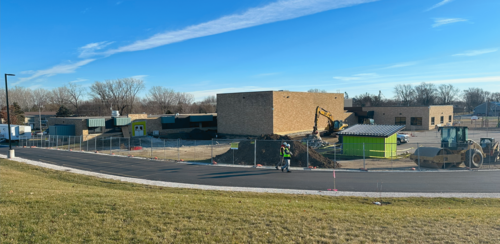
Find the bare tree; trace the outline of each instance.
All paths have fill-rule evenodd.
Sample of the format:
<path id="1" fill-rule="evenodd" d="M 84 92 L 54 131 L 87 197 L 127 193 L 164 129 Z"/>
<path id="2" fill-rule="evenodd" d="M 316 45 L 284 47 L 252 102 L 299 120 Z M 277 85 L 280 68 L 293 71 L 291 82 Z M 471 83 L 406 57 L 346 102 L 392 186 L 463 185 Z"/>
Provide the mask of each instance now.
<path id="1" fill-rule="evenodd" d="M 417 102 L 422 105 L 427 106 L 435 104 L 435 103 L 437 96 L 437 90 L 435 85 L 431 83 L 426 83 L 424 82 L 419 85 L 415 86 L 416 98 Z"/>
<path id="2" fill-rule="evenodd" d="M 459 93 L 459 89 L 455 87 L 451 84 L 443 84 L 438 87 L 437 95 L 438 93 L 437 99 L 438 103 L 442 105 L 448 105 L 452 103 L 455 100 Z"/>
<path id="3" fill-rule="evenodd" d="M 51 93 L 47 90 L 42 88 L 39 88 L 32 91 L 32 96 L 33 102 L 35 107 L 40 108 L 45 105 L 49 102 L 49 93 Z"/>
<path id="4" fill-rule="evenodd" d="M 469 111 L 471 111 L 477 106 L 484 102 L 485 102 L 485 93 L 483 89 L 479 88 L 470 88 L 468 89 L 463 91 L 463 96 L 465 103 L 466 106 Z"/>
<path id="5" fill-rule="evenodd" d="M 99 99 L 108 106 L 112 106 L 114 110 L 115 108 L 121 113 L 119 114 L 124 114 L 126 108 L 130 113 L 133 109 L 133 106 L 137 98 L 137 94 L 144 88 L 144 83 L 141 79 L 127 78 L 122 78 L 124 79 L 108 80 L 102 82 L 96 81 L 90 88 L 91 92 L 89 95 L 95 98 Z"/>
<path id="6" fill-rule="evenodd" d="M 404 85 L 398 84 L 394 89 L 395 97 L 399 102 L 400 100 L 401 104 L 405 106 L 409 106 L 415 101 L 415 97 L 416 93 L 414 88 L 409 84 Z"/>
<path id="7" fill-rule="evenodd" d="M 70 94 L 69 96 L 68 88 L 66 87 L 57 87 L 52 90 L 49 99 L 50 97 L 50 102 L 55 104 L 58 105 L 58 108 L 63 105 L 67 104 L 69 100 Z"/>
<path id="8" fill-rule="evenodd" d="M 315 88 L 314 89 L 310 89 L 306 92 L 315 93 L 327 93 L 327 91 L 323 89 L 324 90 L 322 90 Z"/>
<path id="9" fill-rule="evenodd" d="M 79 106 L 81 102 L 82 96 L 85 94 L 86 90 L 85 88 L 81 86 L 74 83 L 70 83 L 66 88 L 67 88 L 68 96 L 68 102 L 75 107 L 76 111 L 76 114 L 80 115 Z"/>
<path id="10" fill-rule="evenodd" d="M 176 93 L 174 90 L 159 86 L 154 86 L 150 88 L 148 96 L 148 102 L 150 103 L 158 109 L 156 110 L 162 114 L 167 113 L 167 111 L 172 110 L 173 105 L 177 105 L 176 98 Z"/>
<path id="11" fill-rule="evenodd" d="M 353 102 L 355 106 L 367 107 L 372 106 L 372 107 L 383 106 L 386 102 L 381 93 L 380 91 L 379 94 L 375 95 L 367 93 L 361 94 L 354 97 Z"/>
<path id="12" fill-rule="evenodd" d="M 491 101 L 500 102 L 500 92 L 493 92 L 492 94 L 491 92 L 490 99 Z"/>
<path id="13" fill-rule="evenodd" d="M 199 101 L 198 108 L 198 112 L 201 113 L 215 113 L 216 111 L 217 101 L 216 96 L 208 96 L 200 102 Z"/>

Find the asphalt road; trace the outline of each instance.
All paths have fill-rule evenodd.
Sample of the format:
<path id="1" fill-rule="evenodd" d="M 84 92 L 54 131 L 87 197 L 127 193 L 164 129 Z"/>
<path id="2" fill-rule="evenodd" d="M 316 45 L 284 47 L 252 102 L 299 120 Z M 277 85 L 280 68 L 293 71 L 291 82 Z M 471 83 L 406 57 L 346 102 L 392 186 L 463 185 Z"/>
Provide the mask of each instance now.
<path id="1" fill-rule="evenodd" d="M 198 165 L 121 157 L 116 157 L 87 153 L 83 153 L 42 149 L 16 148 L 16 157 L 84 170 L 114 175 L 153 180 L 207 185 L 270 188 L 310 190 L 317 190 L 324 191 L 333 188 L 333 179 L 332 172 L 310 171 L 295 171 L 287 173 L 272 169 L 261 169 Z M 336 171 L 336 188 L 340 191 L 378 192 L 377 183 L 382 185 L 382 192 L 463 193 L 500 193 L 500 171 L 449 172 L 342 172 Z M 0 154 L 8 155 L 8 148 L 0 148 Z"/>

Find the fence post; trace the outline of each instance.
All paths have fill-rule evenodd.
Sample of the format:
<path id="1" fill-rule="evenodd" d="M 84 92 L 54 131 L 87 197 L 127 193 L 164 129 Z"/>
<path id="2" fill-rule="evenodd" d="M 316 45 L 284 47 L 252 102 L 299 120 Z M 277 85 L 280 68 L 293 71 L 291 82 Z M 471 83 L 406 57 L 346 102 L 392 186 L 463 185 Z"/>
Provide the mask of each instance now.
<path id="1" fill-rule="evenodd" d="M 110 137 L 110 155 L 112 155 L 112 137 Z"/>
<path id="2" fill-rule="evenodd" d="M 51 145 L 51 138 L 49 134 L 49 146 L 48 146 L 50 149 Z"/>
<path id="3" fill-rule="evenodd" d="M 211 163 L 213 164 L 214 159 L 213 158 L 213 137 L 211 140 Z"/>
<path id="4" fill-rule="evenodd" d="M 256 160 L 256 153 L 257 141 L 258 140 L 254 139 L 254 167 L 257 167 Z"/>
<path id="5" fill-rule="evenodd" d="M 194 160 L 196 160 L 196 140 L 194 140 L 194 146 L 193 150 L 194 154 Z"/>
<path id="6" fill-rule="evenodd" d="M 71 136 L 68 136 L 68 152 L 70 149 L 70 140 Z"/>
<path id="7" fill-rule="evenodd" d="M 128 148 L 130 152 L 131 150 L 131 138 L 133 137 L 129 137 L 128 140 Z"/>
<path id="8" fill-rule="evenodd" d="M 150 158 L 153 159 L 153 140 L 152 139 L 154 138 L 151 138 L 150 142 L 151 146 L 150 153 Z"/>
<path id="9" fill-rule="evenodd" d="M 80 136 L 80 153 L 82 150 L 81 151 L 82 138 L 84 136 Z"/>
<path id="10" fill-rule="evenodd" d="M 421 171 L 420 162 L 420 154 L 419 147 L 419 143 L 417 143 L 418 157 L 418 165 L 419 171 Z"/>
<path id="11" fill-rule="evenodd" d="M 337 163 L 336 158 L 336 152 L 337 148 L 336 150 L 336 144 L 334 144 L 334 168 L 335 168 Z"/>
<path id="12" fill-rule="evenodd" d="M 93 151 L 97 152 L 97 137 L 98 136 L 94 137 L 95 145 L 95 150 Z"/>
<path id="13" fill-rule="evenodd" d="M 167 141 L 163 140 L 164 144 L 164 156 L 165 162 L 167 160 L 166 157 L 166 142 Z"/>
<path id="14" fill-rule="evenodd" d="M 367 170 L 366 169 L 365 156 L 365 143 L 363 143 L 363 169 Z"/>
<path id="15" fill-rule="evenodd" d="M 89 145 L 88 134 L 86 137 L 87 151 L 88 153 Z"/>
<path id="16" fill-rule="evenodd" d="M 307 151 L 306 149 L 307 155 L 307 163 L 306 167 L 309 168 L 309 140 L 306 141 L 306 145 Z"/>
<path id="17" fill-rule="evenodd" d="M 119 145 L 119 152 L 121 149 L 121 137 L 119 137 L 119 142 L 118 147 Z"/>
<path id="18" fill-rule="evenodd" d="M 180 137 L 177 141 L 177 147 L 178 151 L 177 149 L 178 153 L 178 161 L 180 161 L 180 150 L 179 152 L 180 148 L 179 150 L 180 144 Z"/>
<path id="19" fill-rule="evenodd" d="M 58 135 L 56 135 L 56 149 L 58 149 Z"/>

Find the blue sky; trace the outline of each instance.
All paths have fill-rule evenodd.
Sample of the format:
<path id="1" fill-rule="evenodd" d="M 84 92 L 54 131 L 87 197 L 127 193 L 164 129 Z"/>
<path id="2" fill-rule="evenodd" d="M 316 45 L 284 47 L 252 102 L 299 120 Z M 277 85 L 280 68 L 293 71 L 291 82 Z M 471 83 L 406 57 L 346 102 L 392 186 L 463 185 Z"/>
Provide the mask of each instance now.
<path id="1" fill-rule="evenodd" d="M 73 81 L 87 87 L 95 81 L 129 77 L 143 78 L 147 88 L 157 85 L 168 87 L 177 91 L 193 93 L 198 100 L 217 93 L 268 90 L 306 91 L 311 88 L 325 89 L 330 92 L 347 92 L 351 97 L 364 92 L 377 93 L 380 89 L 385 97 L 392 98 L 393 87 L 398 84 L 417 84 L 421 82 L 432 82 L 436 84 L 451 83 L 463 90 L 474 85 L 493 92 L 500 91 L 500 14 L 500 1 L 496 0 L 308 0 L 293 0 L 271 1 L 264 0 L 162 1 L 103 0 L 95 1 L 3 1 L 0 18 L 0 72 L 17 74 L 9 80 L 9 84 L 34 88 L 53 88 Z"/>

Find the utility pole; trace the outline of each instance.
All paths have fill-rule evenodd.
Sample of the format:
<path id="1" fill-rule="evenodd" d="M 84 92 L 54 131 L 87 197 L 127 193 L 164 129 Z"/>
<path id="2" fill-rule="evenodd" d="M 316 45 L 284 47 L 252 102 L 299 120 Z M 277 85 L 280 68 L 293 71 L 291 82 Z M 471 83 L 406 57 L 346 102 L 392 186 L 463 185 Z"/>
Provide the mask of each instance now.
<path id="1" fill-rule="evenodd" d="M 41 116 L 41 109 L 43 106 L 44 105 L 40 105 L 39 108 L 39 115 L 40 129 L 39 127 L 41 135 L 43 135 L 42 123 Z"/>
<path id="2" fill-rule="evenodd" d="M 12 148 L 11 137 L 11 133 L 10 114 L 9 108 L 8 93 L 8 89 L 7 80 L 7 76 L 16 76 L 13 74 L 5 74 L 6 95 L 7 111 L 8 130 L 9 136 L 9 153 L 8 158 L 15 158 L 15 152 Z"/>

